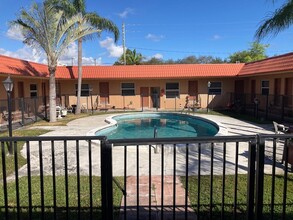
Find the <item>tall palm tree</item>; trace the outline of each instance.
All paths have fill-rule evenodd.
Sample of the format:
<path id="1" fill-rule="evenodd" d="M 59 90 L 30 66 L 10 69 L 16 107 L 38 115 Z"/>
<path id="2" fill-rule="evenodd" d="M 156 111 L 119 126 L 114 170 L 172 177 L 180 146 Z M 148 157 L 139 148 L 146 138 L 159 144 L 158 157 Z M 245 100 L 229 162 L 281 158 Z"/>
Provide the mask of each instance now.
<path id="1" fill-rule="evenodd" d="M 66 12 L 66 16 L 71 16 L 75 14 L 80 13 L 89 21 L 92 26 L 102 31 L 105 30 L 113 33 L 114 34 L 115 42 L 118 40 L 119 36 L 119 30 L 117 26 L 111 21 L 107 19 L 100 17 L 97 13 L 93 12 L 86 12 L 86 7 L 85 0 L 50 0 L 51 4 L 53 4 L 55 7 L 60 8 Z M 81 105 L 80 104 L 81 91 L 82 79 L 82 44 L 83 40 L 92 39 L 93 35 L 88 35 L 88 36 L 78 39 L 78 82 L 77 99 L 76 114 L 79 114 Z M 100 36 L 100 31 L 99 33 L 95 36 Z"/>
<path id="2" fill-rule="evenodd" d="M 293 0 L 286 0 L 286 2 L 269 17 L 268 19 L 264 20 L 260 26 L 257 30 L 255 35 L 257 39 L 261 39 L 268 35 L 269 34 L 273 34 L 271 35 L 275 36 L 280 32 L 286 29 L 293 24 Z"/>
<path id="3" fill-rule="evenodd" d="M 22 9 L 18 18 L 10 23 L 12 25 L 16 25 L 20 26 L 24 37 L 24 43 L 25 43 L 37 49 L 40 49 L 44 51 L 47 57 L 49 76 L 49 98 L 50 122 L 56 122 L 56 93 L 55 74 L 58 60 L 68 46 L 75 41 L 87 35 L 99 32 L 99 30 L 88 25 L 86 18 L 79 13 L 67 19 L 64 16 L 64 12 L 53 7 L 45 1 L 41 4 L 33 4 L 30 10 Z M 79 26 L 75 25 L 79 22 Z"/>

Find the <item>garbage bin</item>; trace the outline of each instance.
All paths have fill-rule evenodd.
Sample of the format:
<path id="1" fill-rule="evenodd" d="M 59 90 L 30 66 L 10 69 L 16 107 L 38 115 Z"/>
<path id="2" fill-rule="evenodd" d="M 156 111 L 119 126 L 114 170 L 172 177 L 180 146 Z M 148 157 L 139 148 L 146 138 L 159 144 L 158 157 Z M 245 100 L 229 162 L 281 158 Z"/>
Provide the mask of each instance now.
<path id="1" fill-rule="evenodd" d="M 75 115 L 76 110 L 76 106 L 78 105 L 72 105 L 72 113 L 74 113 Z"/>

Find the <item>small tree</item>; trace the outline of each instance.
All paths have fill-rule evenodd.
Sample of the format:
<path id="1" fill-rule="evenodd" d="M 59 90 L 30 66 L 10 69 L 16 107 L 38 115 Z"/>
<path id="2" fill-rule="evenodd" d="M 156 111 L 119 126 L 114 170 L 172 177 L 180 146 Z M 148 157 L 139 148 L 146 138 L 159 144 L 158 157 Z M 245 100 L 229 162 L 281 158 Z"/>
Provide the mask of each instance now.
<path id="1" fill-rule="evenodd" d="M 265 53 L 267 47 L 268 49 L 269 45 L 265 45 L 257 43 L 258 42 L 253 42 L 248 50 L 244 50 L 242 51 L 236 52 L 229 56 L 229 61 L 230 63 L 234 63 L 238 62 L 243 63 L 251 62 L 267 58 L 267 56 Z"/>

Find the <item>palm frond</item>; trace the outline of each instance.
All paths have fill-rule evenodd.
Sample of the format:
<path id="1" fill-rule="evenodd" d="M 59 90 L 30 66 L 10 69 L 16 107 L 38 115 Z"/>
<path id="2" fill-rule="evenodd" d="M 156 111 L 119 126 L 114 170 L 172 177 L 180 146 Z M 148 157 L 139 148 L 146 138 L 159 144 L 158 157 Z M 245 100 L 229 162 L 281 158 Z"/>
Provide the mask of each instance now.
<path id="1" fill-rule="evenodd" d="M 292 0 L 288 0 L 288 2 L 281 7 L 281 8 L 277 10 L 271 15 L 262 22 L 260 26 L 257 30 L 255 34 L 255 37 L 259 40 L 270 34 L 272 34 L 272 36 L 275 36 L 280 32 L 286 29 L 291 25 L 293 24 L 293 2 Z"/>

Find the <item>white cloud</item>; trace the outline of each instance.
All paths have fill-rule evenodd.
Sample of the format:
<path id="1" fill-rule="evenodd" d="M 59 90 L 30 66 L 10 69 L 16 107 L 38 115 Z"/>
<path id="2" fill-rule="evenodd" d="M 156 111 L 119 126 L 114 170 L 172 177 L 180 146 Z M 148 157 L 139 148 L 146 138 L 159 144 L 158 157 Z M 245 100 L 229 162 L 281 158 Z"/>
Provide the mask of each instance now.
<path id="1" fill-rule="evenodd" d="M 101 47 L 106 49 L 109 53 L 109 56 L 112 57 L 116 58 L 120 57 L 123 53 L 123 48 L 124 47 L 115 45 L 113 38 L 108 37 L 104 40 L 99 42 Z"/>
<path id="2" fill-rule="evenodd" d="M 118 12 L 118 16 L 122 18 L 126 18 L 129 14 L 133 14 L 134 9 L 130 8 L 126 8 L 123 12 L 119 13 Z"/>
<path id="3" fill-rule="evenodd" d="M 213 40 L 217 40 L 221 39 L 221 36 L 216 34 L 213 36 Z"/>
<path id="4" fill-rule="evenodd" d="M 154 55 L 151 57 L 158 59 L 163 59 L 163 55 L 158 53 Z"/>
<path id="5" fill-rule="evenodd" d="M 33 49 L 27 46 L 23 46 L 25 47 L 19 49 L 16 51 L 8 51 L 2 48 L 0 48 L 0 54 L 11 57 L 22 59 L 35 62 L 42 63 L 43 63 L 45 57 L 40 53 L 37 53 L 36 50 Z"/>
<path id="6" fill-rule="evenodd" d="M 147 34 L 145 38 L 149 40 L 157 42 L 163 39 L 165 37 L 163 35 L 159 35 L 151 34 L 149 32 L 148 36 Z"/>
<path id="7" fill-rule="evenodd" d="M 24 39 L 24 38 L 21 31 L 21 27 L 18 25 L 14 25 L 12 26 L 7 30 L 6 35 L 8 38 L 16 40 L 23 41 Z"/>

